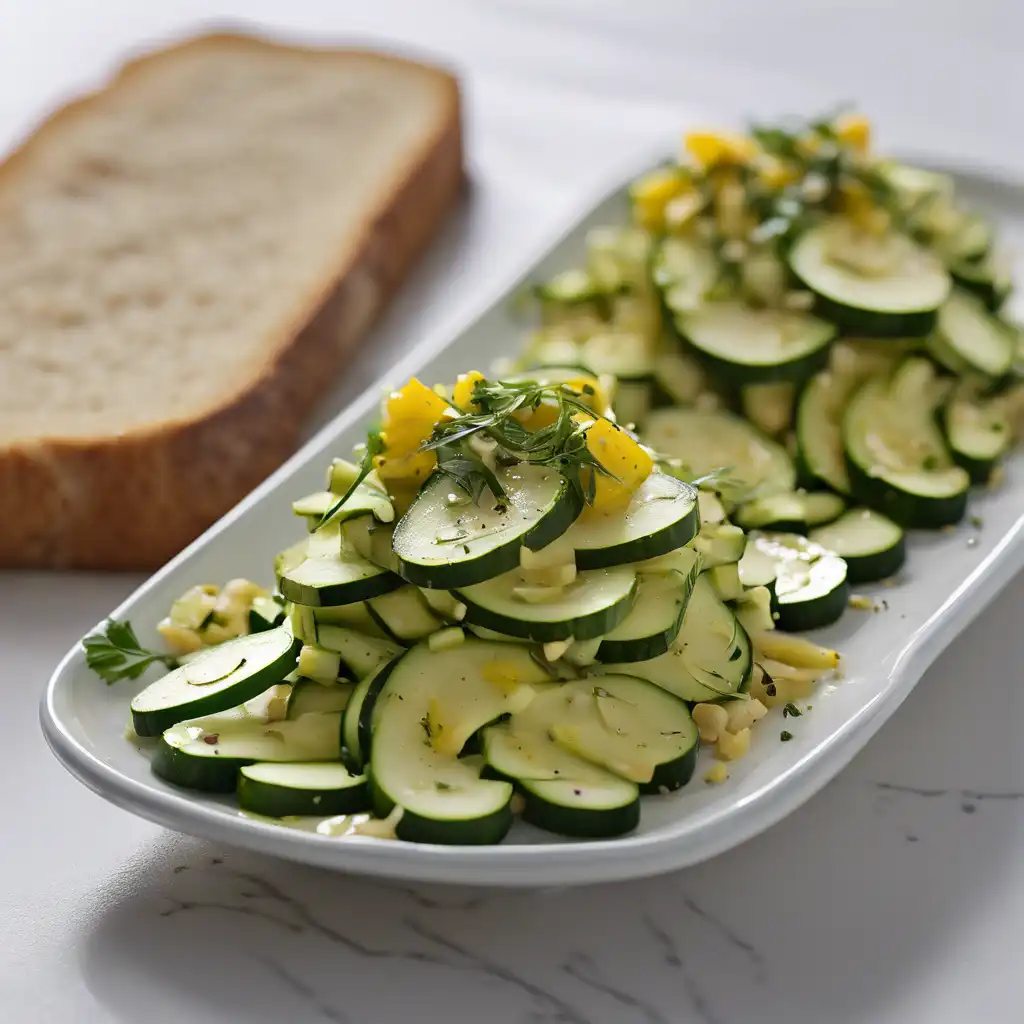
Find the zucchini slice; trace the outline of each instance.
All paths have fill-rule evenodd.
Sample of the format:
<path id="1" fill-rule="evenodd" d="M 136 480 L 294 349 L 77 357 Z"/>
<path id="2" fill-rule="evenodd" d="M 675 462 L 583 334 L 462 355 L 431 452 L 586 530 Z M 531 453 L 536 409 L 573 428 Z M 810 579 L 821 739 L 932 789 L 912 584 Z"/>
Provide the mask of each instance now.
<path id="1" fill-rule="evenodd" d="M 837 332 L 832 324 L 809 314 L 784 309 L 756 309 L 737 301 L 721 301 L 707 304 L 692 312 L 677 314 L 675 321 L 676 329 L 713 373 L 731 384 L 759 384 L 770 381 L 789 381 L 806 379 L 827 364 L 829 346 Z"/>
<path id="2" fill-rule="evenodd" d="M 409 646 L 433 633 L 441 627 L 443 621 L 431 611 L 417 587 L 408 585 L 389 593 L 370 600 L 366 604 L 369 615 L 375 620 L 387 636 L 403 646 Z"/>
<path id="3" fill-rule="evenodd" d="M 223 713 L 182 721 L 165 730 L 153 753 L 152 770 L 159 777 L 178 786 L 212 792 L 229 792 L 235 789 L 240 768 L 257 762 L 320 761 L 338 760 L 340 753 L 340 713 L 303 715 L 299 719 L 268 722 L 249 715 L 241 708 Z"/>
<path id="4" fill-rule="evenodd" d="M 824 485 L 841 494 L 850 493 L 850 482 L 843 451 L 842 432 L 842 413 L 857 383 L 830 372 L 822 372 L 813 377 L 802 390 L 797 404 L 796 437 L 801 481 L 808 486 Z"/>
<path id="5" fill-rule="evenodd" d="M 329 816 L 362 812 L 369 809 L 369 793 L 365 776 L 352 774 L 339 762 L 265 762 L 241 767 L 239 774 L 237 792 L 239 807 L 250 812 L 276 818 L 295 815 Z"/>
<path id="6" fill-rule="evenodd" d="M 317 642 L 320 647 L 340 655 L 340 660 L 353 678 L 361 680 L 372 674 L 397 656 L 401 650 L 399 646 L 387 640 L 364 635 L 354 630 L 341 626 L 322 624 L 317 626 Z"/>
<path id="7" fill-rule="evenodd" d="M 745 503 L 738 507 L 733 514 L 734 521 L 745 530 L 758 529 L 779 532 L 806 533 L 808 528 L 829 522 L 841 515 L 847 504 L 839 495 L 828 492 L 798 492 L 775 495 Z"/>
<path id="8" fill-rule="evenodd" d="M 934 418 L 936 399 L 934 367 L 928 360 L 913 358 L 904 362 L 890 381 L 880 377 L 872 378 L 857 391 L 848 405 L 843 422 L 844 447 L 853 495 L 867 505 L 878 510 L 904 525 L 915 527 L 937 527 L 959 521 L 965 513 L 970 479 L 966 471 L 953 463 Z"/>
<path id="9" fill-rule="evenodd" d="M 330 509 L 334 510 L 329 520 L 322 525 L 321 530 L 332 524 L 371 514 L 380 522 L 389 523 L 394 520 L 394 509 L 389 497 L 384 489 L 365 480 L 339 505 L 343 495 L 328 491 L 318 491 L 303 497 L 292 503 L 293 513 L 309 520 L 311 529 L 316 528 Z"/>
<path id="10" fill-rule="evenodd" d="M 998 381 L 1009 372 L 1013 363 L 1016 338 L 1011 328 L 987 310 L 981 300 L 960 289 L 955 289 L 940 310 L 935 332 L 929 339 L 928 348 L 933 357 L 952 372 L 959 374 L 975 374 L 989 381 Z"/>
<path id="11" fill-rule="evenodd" d="M 673 646 L 660 657 L 645 661 L 603 666 L 603 671 L 615 674 L 628 674 L 648 681 L 687 701 L 713 701 L 733 697 L 743 689 L 750 675 L 752 659 L 749 639 L 732 612 L 719 598 L 712 584 L 704 575 L 697 580 L 685 612 L 681 630 Z"/>
<path id="12" fill-rule="evenodd" d="M 582 640 L 604 635 L 625 619 L 633 605 L 636 596 L 637 576 L 633 568 L 627 565 L 578 572 L 572 583 L 560 588 L 535 588 L 525 583 L 519 568 L 482 583 L 456 590 L 455 594 L 466 607 L 465 621 L 508 635 L 544 643 L 570 639 Z M 549 593 L 532 593 L 545 590 Z"/>
<path id="13" fill-rule="evenodd" d="M 445 589 L 468 587 L 513 569 L 519 564 L 521 546 L 539 549 L 565 532 L 581 512 L 582 498 L 561 474 L 547 467 L 519 465 L 496 473 L 507 497 L 501 501 L 486 491 L 479 505 L 467 500 L 444 474 L 436 473 L 430 477 L 394 531 L 393 546 L 401 576 L 418 586 Z"/>
<path id="14" fill-rule="evenodd" d="M 815 313 L 837 325 L 844 332 L 875 337 L 918 337 L 926 335 L 934 326 L 939 308 L 949 295 L 951 280 L 940 259 L 897 231 L 878 236 L 859 231 L 849 220 L 836 216 L 804 232 L 789 250 L 788 263 L 795 277 L 815 296 Z"/>
<path id="15" fill-rule="evenodd" d="M 790 491 L 796 487 L 796 475 L 792 460 L 783 447 L 763 435 L 744 420 L 727 412 L 692 409 L 663 409 L 652 412 L 642 433 L 642 441 L 664 457 L 678 460 L 691 476 L 700 477 L 717 470 L 730 469 L 729 476 L 748 491 L 756 491 L 758 496 Z"/>
<path id="16" fill-rule="evenodd" d="M 1012 292 L 1013 282 L 1008 262 L 998 254 L 989 254 L 979 261 L 957 260 L 950 263 L 949 268 L 954 283 L 980 300 L 987 310 L 994 313 L 1000 310 Z"/>
<path id="17" fill-rule="evenodd" d="M 362 770 L 369 761 L 372 738 L 372 720 L 377 700 L 396 659 L 381 666 L 358 683 L 345 709 L 341 724 L 342 759 L 349 768 L 357 772 Z"/>
<path id="18" fill-rule="evenodd" d="M 512 781 L 524 800 L 522 819 L 537 827 L 558 834 L 582 838 L 603 838 L 625 834 L 638 827 L 640 816 L 639 789 L 637 785 L 566 751 L 551 740 L 541 715 L 534 715 L 532 723 L 517 722 L 515 732 L 506 723 L 482 730 L 481 749 L 487 764 L 487 774 Z"/>
<path id="19" fill-rule="evenodd" d="M 666 238 L 659 246 L 654 256 L 652 267 L 653 278 L 663 305 L 670 315 L 687 313 L 703 305 L 705 296 L 719 278 L 721 271 L 717 260 L 710 249 L 681 238 Z"/>
<path id="20" fill-rule="evenodd" d="M 720 523 L 718 524 L 706 524 L 692 543 L 692 549 L 701 556 L 704 567 L 709 569 L 738 562 L 743 555 L 746 547 L 746 537 L 742 529 L 731 524 Z"/>
<path id="21" fill-rule="evenodd" d="M 601 637 L 596 660 L 610 663 L 648 660 L 666 652 L 678 636 L 686 608 L 702 564 L 700 556 L 687 548 L 679 552 L 681 567 L 664 573 L 639 575 L 635 603 L 626 617 L 616 626 Z M 688 571 L 684 568 L 687 561 L 690 567 Z"/>
<path id="22" fill-rule="evenodd" d="M 564 536 L 564 540 L 574 548 L 576 565 L 583 570 L 600 569 L 656 557 L 682 547 L 691 541 L 699 530 L 698 496 L 695 487 L 666 474 L 653 471 L 634 493 L 626 508 L 606 513 L 590 508 L 572 525 Z"/>
<path id="23" fill-rule="evenodd" d="M 402 586 L 402 579 L 394 573 L 377 565 L 358 553 L 343 537 L 340 523 L 318 529 L 305 540 L 302 547 L 290 549 L 280 557 L 289 559 L 282 564 L 279 579 L 279 590 L 286 599 L 295 603 L 314 607 L 350 604 L 381 595 Z"/>
<path id="24" fill-rule="evenodd" d="M 967 472 L 972 483 L 983 484 L 987 482 L 996 466 L 1009 450 L 1012 443 L 1012 428 L 1005 411 L 997 402 L 985 401 L 973 396 L 966 387 L 953 394 L 943 407 L 941 421 L 945 439 L 954 461 Z"/>
<path id="25" fill-rule="evenodd" d="M 393 665 L 374 709 L 370 765 L 371 793 L 375 814 L 385 818 L 397 805 L 403 810 L 395 828 L 398 838 L 416 842 L 455 844 L 487 844 L 499 842 L 512 823 L 510 783 L 481 778 L 477 767 L 457 757 L 468 739 L 479 729 L 505 714 L 520 712 L 535 695 L 531 684 L 547 683 L 549 674 L 532 658 L 528 648 L 467 638 L 458 648 L 431 652 L 425 643 L 412 648 Z"/>
<path id="26" fill-rule="evenodd" d="M 686 703 L 661 687 L 635 676 L 607 673 L 585 680 L 565 683 L 535 698 L 548 710 L 548 732 L 558 746 L 619 776 L 637 784 L 642 792 L 653 793 L 678 789 L 691 779 L 696 762 L 699 736 Z M 514 717 L 511 726 L 514 733 L 516 726 Z"/>
<path id="27" fill-rule="evenodd" d="M 812 531 L 807 538 L 811 542 L 836 553 L 846 562 L 848 579 L 852 583 L 872 582 L 893 576 L 903 566 L 906 556 L 904 531 L 890 519 L 872 510 L 861 508 L 851 510 L 835 521 Z"/>
<path id="28" fill-rule="evenodd" d="M 350 701 L 355 685 L 351 683 L 339 682 L 324 684 L 308 678 L 301 678 L 293 684 L 287 705 L 287 717 L 292 720 L 305 714 L 318 713 L 343 712 Z"/>
<path id="29" fill-rule="evenodd" d="M 849 598 L 847 566 L 843 558 L 806 538 L 793 534 L 752 533 L 748 539 L 748 550 L 740 564 L 741 578 L 745 585 L 766 585 L 753 582 L 760 574 L 774 571 L 774 604 L 777 627 L 785 631 L 796 632 L 819 628 L 837 621 L 846 609 Z"/>
<path id="30" fill-rule="evenodd" d="M 134 731 L 142 737 L 158 736 L 173 725 L 184 720 L 226 711 L 255 697 L 282 680 L 295 669 L 300 645 L 286 626 L 280 626 L 268 631 L 247 635 L 201 651 L 186 663 L 152 683 L 133 698 L 130 704 Z"/>

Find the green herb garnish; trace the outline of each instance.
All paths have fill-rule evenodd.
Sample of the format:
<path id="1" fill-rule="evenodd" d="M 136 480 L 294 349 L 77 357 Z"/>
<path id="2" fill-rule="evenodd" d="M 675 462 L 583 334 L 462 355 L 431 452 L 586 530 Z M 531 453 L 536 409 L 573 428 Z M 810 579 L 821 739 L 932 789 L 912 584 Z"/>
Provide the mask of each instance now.
<path id="1" fill-rule="evenodd" d="M 788 702 L 783 709 L 783 717 L 801 717 L 803 713 L 793 702 Z"/>
<path id="2" fill-rule="evenodd" d="M 793 735 L 790 731 L 783 730 L 780 734 L 780 740 L 783 742 L 787 742 L 793 739 Z"/>
<path id="3" fill-rule="evenodd" d="M 314 532 L 330 522 L 333 517 L 370 473 L 374 469 L 374 458 L 385 451 L 384 435 L 380 430 L 373 430 L 368 433 L 367 440 L 363 451 L 358 474 L 343 496 L 339 500 L 329 507 L 314 528 Z"/>
<path id="4" fill-rule="evenodd" d="M 87 636 L 82 642 L 86 655 L 87 666 L 109 684 L 125 679 L 134 679 L 142 675 L 151 664 L 159 662 L 171 669 L 177 667 L 177 659 L 172 655 L 143 648 L 128 621 L 119 622 L 108 618 L 102 631 Z"/>
<path id="5" fill-rule="evenodd" d="M 438 452 L 439 468 L 476 501 L 487 488 L 499 499 L 505 497 L 496 477 L 480 459 L 474 456 L 467 442 L 476 435 L 483 435 L 497 443 L 496 458 L 558 468 L 585 502 L 592 503 L 596 489 L 595 480 L 597 473 L 614 477 L 594 457 L 587 447 L 585 426 L 574 418 L 580 412 L 592 421 L 601 416 L 581 399 L 580 393 L 562 383 L 543 384 L 534 381 L 514 382 L 481 380 L 475 383 L 472 401 L 481 411 L 443 420 L 435 426 L 432 437 L 420 450 Z M 527 430 L 516 417 L 517 412 L 528 413 L 553 400 L 557 405 L 557 418 L 550 424 L 535 431 Z"/>

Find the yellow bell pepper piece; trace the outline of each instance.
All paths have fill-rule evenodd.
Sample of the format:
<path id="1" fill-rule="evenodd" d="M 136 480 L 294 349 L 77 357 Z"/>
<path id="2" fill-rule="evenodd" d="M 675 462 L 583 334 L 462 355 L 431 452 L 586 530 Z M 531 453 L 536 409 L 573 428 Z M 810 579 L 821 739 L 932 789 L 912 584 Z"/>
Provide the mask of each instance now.
<path id="1" fill-rule="evenodd" d="M 675 168 L 668 167 L 652 170 L 632 184 L 630 191 L 633 202 L 633 210 L 634 220 L 637 225 L 651 231 L 662 231 L 665 227 L 665 208 L 671 201 L 693 190 L 692 182 Z"/>
<path id="2" fill-rule="evenodd" d="M 453 391 L 453 402 L 458 409 L 465 413 L 472 413 L 478 411 L 476 404 L 472 398 L 475 386 L 478 381 L 485 379 L 484 375 L 477 371 L 473 370 L 459 376 Z"/>
<path id="3" fill-rule="evenodd" d="M 448 402 L 413 377 L 405 386 L 389 395 L 384 406 L 384 453 L 376 458 L 374 466 L 390 491 L 390 484 L 404 482 L 410 485 L 421 483 L 436 465 L 435 453 L 420 451 L 420 447 L 430 438 L 435 425 L 449 410 Z"/>
<path id="4" fill-rule="evenodd" d="M 765 156 L 758 161 L 758 177 L 763 184 L 771 189 L 780 189 L 795 182 L 799 177 L 799 172 L 793 167 L 775 157 Z"/>
<path id="5" fill-rule="evenodd" d="M 730 133 L 718 132 L 695 131 L 687 134 L 684 140 L 685 149 L 701 167 L 708 168 L 725 165 L 735 165 L 747 163 L 758 153 L 756 143 L 748 137 Z"/>
<path id="6" fill-rule="evenodd" d="M 595 459 L 611 476 L 597 472 L 594 482 L 595 492 L 592 507 L 595 511 L 607 511 L 621 508 L 628 503 L 633 493 L 651 473 L 654 464 L 651 455 L 622 429 L 608 420 L 602 418 L 594 421 L 586 431 L 586 441 L 588 450 Z"/>
<path id="7" fill-rule="evenodd" d="M 842 115 L 835 123 L 834 127 L 837 137 L 841 143 L 850 147 L 859 153 L 866 154 L 870 148 L 871 138 L 871 123 L 864 115 L 856 114 Z"/>

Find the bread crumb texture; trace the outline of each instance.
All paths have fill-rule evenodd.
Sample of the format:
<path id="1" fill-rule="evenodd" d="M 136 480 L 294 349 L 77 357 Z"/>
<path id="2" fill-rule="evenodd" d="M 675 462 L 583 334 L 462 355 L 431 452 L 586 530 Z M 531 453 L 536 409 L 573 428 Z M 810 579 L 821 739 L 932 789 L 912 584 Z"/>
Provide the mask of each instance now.
<path id="1" fill-rule="evenodd" d="M 107 89 L 59 111 L 0 168 L 0 511 L 9 529 L 0 533 L 0 564 L 86 565 L 101 568 L 148 567 L 162 562 L 245 494 L 293 449 L 308 406 L 328 387 L 347 347 L 365 329 L 458 192 L 462 174 L 457 90 L 451 77 L 427 66 L 357 51 L 304 50 L 231 35 L 194 40 L 130 64 Z M 198 486 L 213 489 L 191 513 L 174 511 Z M 163 531 L 144 506 L 160 501 Z M 121 529 L 120 551 L 106 535 Z"/>

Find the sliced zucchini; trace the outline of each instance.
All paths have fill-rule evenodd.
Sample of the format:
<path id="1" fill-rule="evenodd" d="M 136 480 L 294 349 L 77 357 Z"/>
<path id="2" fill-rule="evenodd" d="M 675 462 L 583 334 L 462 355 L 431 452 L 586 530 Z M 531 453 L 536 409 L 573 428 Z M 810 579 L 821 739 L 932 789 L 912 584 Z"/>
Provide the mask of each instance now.
<path id="1" fill-rule="evenodd" d="M 507 497 L 500 500 L 487 492 L 479 505 L 466 501 L 448 478 L 437 472 L 427 482 L 395 530 L 392 543 L 402 577 L 419 586 L 446 589 L 472 586 L 518 566 L 520 546 L 539 549 L 565 532 L 581 512 L 581 496 L 560 473 L 544 466 L 519 465 L 496 472 Z"/>
<path id="2" fill-rule="evenodd" d="M 704 567 L 710 569 L 722 565 L 738 562 L 743 555 L 746 547 L 746 537 L 742 529 L 731 524 L 705 524 L 690 546 L 701 556 Z"/>
<path id="3" fill-rule="evenodd" d="M 803 493 L 806 521 L 809 527 L 818 527 L 833 521 L 840 517 L 846 509 L 846 501 L 839 495 L 823 491 Z"/>
<path id="4" fill-rule="evenodd" d="M 326 685 L 315 680 L 306 678 L 301 678 L 294 683 L 287 704 L 287 717 L 291 719 L 299 718 L 302 714 L 343 712 L 350 701 L 355 685 L 347 682 L 335 682 Z"/>
<path id="5" fill-rule="evenodd" d="M 836 332 L 832 324 L 806 313 L 781 309 L 756 309 L 738 301 L 720 301 L 707 304 L 691 312 L 678 314 L 675 320 L 677 330 L 713 373 L 731 384 L 758 384 L 769 381 L 790 381 L 806 379 L 827 364 L 829 346 Z"/>
<path id="6" fill-rule="evenodd" d="M 775 381 L 766 383 L 750 383 L 741 388 L 740 399 L 744 416 L 760 430 L 771 436 L 781 436 L 789 429 L 792 420 L 796 390 L 793 381 Z"/>
<path id="7" fill-rule="evenodd" d="M 756 499 L 741 505 L 733 512 L 732 517 L 737 525 L 746 530 L 764 529 L 776 531 L 801 533 L 806 531 L 807 527 L 805 496 L 798 492 L 790 492 Z"/>
<path id="8" fill-rule="evenodd" d="M 612 663 L 647 660 L 658 656 L 668 650 L 678 635 L 687 604 L 701 566 L 700 555 L 685 549 L 680 552 L 681 568 L 657 574 L 640 574 L 638 581 L 635 603 L 626 617 L 616 626 L 601 637 L 596 660 Z M 689 561 L 689 571 L 683 569 L 682 560 Z"/>
<path id="9" fill-rule="evenodd" d="M 400 646 L 388 640 L 367 636 L 346 627 L 323 624 L 317 628 L 318 643 L 320 647 L 338 654 L 341 661 L 351 675 L 358 680 L 362 680 L 396 657 L 402 651 Z"/>
<path id="10" fill-rule="evenodd" d="M 293 608 L 303 614 L 308 613 L 313 630 L 313 640 L 307 642 L 316 642 L 315 631 L 322 625 L 338 625 L 353 629 L 370 637 L 388 639 L 388 635 L 381 627 L 378 621 L 371 615 L 365 602 L 358 602 L 353 604 L 314 608 L 307 608 L 298 605 Z M 307 639 L 304 632 L 303 639 Z"/>
<path id="11" fill-rule="evenodd" d="M 849 588 L 846 562 L 835 553 L 798 535 L 752 533 L 748 539 L 748 550 L 752 547 L 765 561 L 774 562 L 775 571 L 774 596 L 776 623 L 779 629 L 795 632 L 819 628 L 837 621 L 845 611 L 849 600 Z M 745 584 L 752 574 L 744 574 L 741 561 L 741 575 Z M 754 562 L 756 556 L 751 553 L 750 562 Z"/>
<path id="12" fill-rule="evenodd" d="M 752 660 L 749 639 L 732 612 L 718 597 L 712 584 L 704 575 L 697 580 L 684 615 L 683 624 L 677 639 L 669 651 L 657 658 L 645 661 L 603 666 L 606 672 L 632 675 L 646 680 L 687 701 L 713 701 L 733 697 L 743 689 L 749 677 Z"/>
<path id="13" fill-rule="evenodd" d="M 133 698 L 130 705 L 135 732 L 142 737 L 158 736 L 171 726 L 183 720 L 225 711 L 257 696 L 273 685 L 282 681 L 296 666 L 300 645 L 287 627 L 281 626 L 268 631 L 247 635 L 201 651 L 186 663 L 152 683 Z"/>
<path id="14" fill-rule="evenodd" d="M 941 260 L 898 231 L 876 236 L 862 231 L 845 218 L 834 217 L 804 232 L 789 250 L 788 261 L 793 274 L 815 297 L 815 313 L 850 333 L 876 337 L 922 337 L 935 325 L 938 310 L 949 294 L 951 280 Z"/>
<path id="15" fill-rule="evenodd" d="M 653 401 L 655 405 L 691 405 L 707 390 L 708 384 L 707 376 L 697 360 L 687 353 L 668 351 L 657 354 L 653 364 Z"/>
<path id="16" fill-rule="evenodd" d="M 991 254 L 976 262 L 961 260 L 952 262 L 949 267 L 954 283 L 963 290 L 971 293 L 992 313 L 999 311 L 1009 297 L 1013 289 L 1013 282 L 1009 266 L 1001 256 Z"/>
<path id="17" fill-rule="evenodd" d="M 891 380 L 872 378 L 855 393 L 848 406 L 843 421 L 844 447 L 852 492 L 859 500 L 905 525 L 916 527 L 936 527 L 959 521 L 965 513 L 970 479 L 966 471 L 954 464 L 933 417 L 936 401 L 934 368 L 926 359 L 907 359 Z"/>
<path id="18" fill-rule="evenodd" d="M 728 469 L 728 476 L 738 487 L 761 496 L 794 490 L 797 476 L 792 461 L 783 447 L 762 434 L 744 420 L 727 412 L 692 409 L 663 409 L 652 412 L 642 433 L 642 440 L 661 455 L 679 461 L 691 477 L 701 477 L 714 471 Z"/>
<path id="19" fill-rule="evenodd" d="M 402 586 L 402 580 L 396 574 L 373 563 L 353 549 L 343 538 L 340 523 L 319 529 L 305 540 L 301 559 L 294 564 L 283 564 L 279 579 L 279 589 L 285 598 L 296 603 L 313 607 L 350 604 L 381 595 Z"/>
<path id="20" fill-rule="evenodd" d="M 489 727 L 482 732 L 481 749 L 487 764 L 487 773 L 514 782 L 524 801 L 522 816 L 525 821 L 547 831 L 580 838 L 602 838 L 625 834 L 636 828 L 640 817 L 639 789 L 637 785 L 568 752 L 553 741 L 543 723 L 539 720 L 530 725 L 519 722 L 514 733 L 508 724 Z"/>
<path id="21" fill-rule="evenodd" d="M 287 616 L 282 600 L 274 596 L 256 596 L 250 607 L 248 616 L 249 632 L 253 633 L 266 631 L 282 624 Z"/>
<path id="22" fill-rule="evenodd" d="M 698 495 L 694 487 L 665 473 L 652 472 L 637 489 L 625 509 L 604 512 L 590 507 L 564 534 L 564 541 L 575 549 L 575 563 L 582 570 L 600 569 L 655 557 L 684 546 L 692 540 L 699 530 Z"/>
<path id="23" fill-rule="evenodd" d="M 384 818 L 398 805 L 402 810 L 395 828 L 398 838 L 416 842 L 455 844 L 486 844 L 499 842 L 512 823 L 510 783 L 481 778 L 477 767 L 458 758 L 466 741 L 479 729 L 503 715 L 521 711 L 535 695 L 531 685 L 548 681 L 547 671 L 533 660 L 528 648 L 467 638 L 460 647 L 445 651 L 430 651 L 425 643 L 412 648 L 395 663 L 380 694 L 374 713 L 370 768 L 371 792 L 375 814 Z"/>
<path id="24" fill-rule="evenodd" d="M 906 544 L 903 530 L 890 519 L 872 510 L 862 508 L 851 510 L 832 523 L 811 531 L 807 540 L 841 556 L 847 564 L 847 576 L 851 583 L 872 582 L 894 576 L 903 565 L 906 557 Z"/>
<path id="25" fill-rule="evenodd" d="M 716 566 L 708 570 L 708 578 L 714 587 L 717 594 L 722 601 L 729 602 L 739 599 L 743 594 L 745 589 L 739 575 L 738 562 Z"/>
<path id="26" fill-rule="evenodd" d="M 960 289 L 955 289 L 940 310 L 936 329 L 928 343 L 929 353 L 948 369 L 957 374 L 976 374 L 990 381 L 997 381 L 1009 372 L 1013 363 L 1016 338 L 1011 328 L 989 312 L 979 299 Z"/>
<path id="27" fill-rule="evenodd" d="M 636 572 L 630 565 L 579 571 L 572 583 L 560 588 L 537 588 L 524 582 L 521 571 L 517 569 L 485 582 L 456 590 L 455 594 L 467 608 L 464 621 L 509 635 L 545 643 L 570 639 L 582 640 L 604 635 L 625 619 L 634 603 L 637 580 Z"/>
<path id="28" fill-rule="evenodd" d="M 239 808 L 269 817 L 282 817 L 294 815 L 329 816 L 362 812 L 369 809 L 369 793 L 365 776 L 352 774 L 339 762 L 298 762 L 284 763 L 266 762 L 242 767 L 239 773 L 237 792 Z"/>
<path id="29" fill-rule="evenodd" d="M 850 482 L 844 457 L 842 437 L 842 416 L 849 398 L 858 382 L 827 371 L 816 375 L 805 385 L 798 400 L 796 422 L 796 437 L 801 480 L 808 486 L 819 486 L 823 484 L 841 494 L 850 493 Z"/>
<path id="30" fill-rule="evenodd" d="M 824 524 L 837 518 L 845 510 L 846 502 L 839 495 L 827 492 L 810 492 L 799 491 L 786 494 L 774 495 L 743 504 L 735 510 L 732 517 L 739 526 L 746 530 L 758 529 L 779 532 L 805 533 L 809 527 Z"/>
<path id="31" fill-rule="evenodd" d="M 369 760 L 372 741 L 372 720 L 377 700 L 395 661 L 386 663 L 360 681 L 356 686 L 344 711 L 341 726 L 341 754 L 343 762 L 354 772 L 361 772 Z"/>
<path id="32" fill-rule="evenodd" d="M 995 468 L 1011 447 L 1013 435 L 1010 421 L 1004 408 L 996 401 L 986 401 L 974 396 L 966 386 L 953 394 L 943 407 L 941 423 L 946 441 L 954 461 L 967 472 L 972 482 L 978 484 L 986 483 Z"/>
<path id="33" fill-rule="evenodd" d="M 367 610 L 388 636 L 402 645 L 409 646 L 436 631 L 443 625 L 442 620 L 432 612 L 424 600 L 419 589 L 410 584 L 390 593 L 367 601 Z"/>
<path id="34" fill-rule="evenodd" d="M 213 792 L 229 792 L 235 789 L 240 768 L 257 762 L 324 761 L 337 760 L 340 755 L 340 714 L 309 714 L 293 720 L 267 722 L 253 717 L 240 708 L 223 713 L 182 721 L 165 730 L 153 753 L 152 770 L 160 778 L 182 787 Z"/>
<path id="35" fill-rule="evenodd" d="M 653 278 L 664 306 L 671 314 L 683 314 L 699 308 L 704 304 L 705 296 L 719 278 L 721 272 L 719 263 L 710 249 L 681 238 L 665 238 L 655 254 L 652 267 Z"/>

